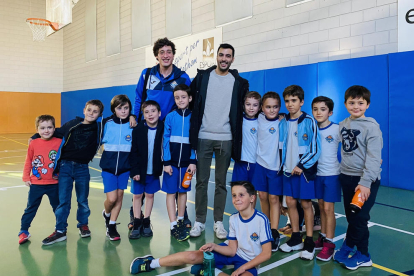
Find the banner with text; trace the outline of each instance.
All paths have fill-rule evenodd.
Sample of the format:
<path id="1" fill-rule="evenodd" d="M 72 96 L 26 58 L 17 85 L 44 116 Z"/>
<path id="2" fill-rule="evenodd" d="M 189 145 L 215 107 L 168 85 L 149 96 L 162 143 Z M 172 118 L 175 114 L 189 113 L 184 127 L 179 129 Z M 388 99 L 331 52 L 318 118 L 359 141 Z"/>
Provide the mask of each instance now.
<path id="1" fill-rule="evenodd" d="M 414 50 L 414 0 L 399 0 L 398 3 L 398 51 L 401 52 L 406 51 L 410 51 Z"/>
<path id="2" fill-rule="evenodd" d="M 216 64 L 216 54 L 218 46 L 222 43 L 222 28 L 217 28 L 212 30 L 177 39 L 173 39 L 176 49 L 176 53 L 174 59 L 173 64 L 188 74 L 190 78 L 194 78 L 197 73 L 197 69 L 206 69 Z M 158 63 L 153 54 L 152 46 L 146 48 L 145 55 L 145 61 L 146 67 L 152 67 Z"/>

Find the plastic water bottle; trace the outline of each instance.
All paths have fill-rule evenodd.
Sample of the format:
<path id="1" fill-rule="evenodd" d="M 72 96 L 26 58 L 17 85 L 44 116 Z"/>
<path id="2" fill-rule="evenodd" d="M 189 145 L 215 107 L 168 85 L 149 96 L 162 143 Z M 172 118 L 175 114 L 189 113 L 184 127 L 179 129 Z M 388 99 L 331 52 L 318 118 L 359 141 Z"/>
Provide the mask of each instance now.
<path id="1" fill-rule="evenodd" d="M 358 213 L 361 209 L 364 204 L 364 202 L 361 196 L 361 192 L 359 189 L 355 194 L 350 204 L 350 208 L 352 213 Z"/>
<path id="2" fill-rule="evenodd" d="M 203 267 L 204 265 L 204 276 L 215 276 L 215 263 L 214 254 L 211 252 L 204 252 Z"/>
<path id="3" fill-rule="evenodd" d="M 187 171 L 185 174 L 181 185 L 183 185 L 181 186 L 185 189 L 189 188 L 190 184 L 191 186 L 192 175 L 193 174 L 191 174 Z"/>

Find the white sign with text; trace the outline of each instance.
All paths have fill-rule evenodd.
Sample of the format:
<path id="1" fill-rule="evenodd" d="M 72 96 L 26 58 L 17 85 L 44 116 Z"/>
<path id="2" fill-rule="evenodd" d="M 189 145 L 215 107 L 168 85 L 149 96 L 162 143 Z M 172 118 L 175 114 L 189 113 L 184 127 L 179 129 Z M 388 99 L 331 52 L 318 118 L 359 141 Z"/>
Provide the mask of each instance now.
<path id="1" fill-rule="evenodd" d="M 398 52 L 409 51 L 414 51 L 414 0 L 399 0 L 398 3 Z"/>
<path id="2" fill-rule="evenodd" d="M 175 44 L 176 52 L 174 59 L 173 64 L 188 74 L 190 78 L 194 78 L 197 73 L 197 69 L 206 69 L 216 64 L 216 54 L 218 46 L 222 43 L 222 28 L 215 28 L 215 29 L 201 33 L 172 40 Z M 145 48 L 145 63 L 146 67 L 152 67 L 158 63 L 153 54 L 153 46 Z"/>

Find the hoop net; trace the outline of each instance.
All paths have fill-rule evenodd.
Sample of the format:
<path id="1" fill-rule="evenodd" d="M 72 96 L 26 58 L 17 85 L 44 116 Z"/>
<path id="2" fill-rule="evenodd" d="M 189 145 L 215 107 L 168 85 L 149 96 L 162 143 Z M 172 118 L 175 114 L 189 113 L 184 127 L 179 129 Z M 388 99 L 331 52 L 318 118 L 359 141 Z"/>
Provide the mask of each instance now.
<path id="1" fill-rule="evenodd" d="M 33 41 L 44 41 L 46 36 L 47 30 L 49 27 L 56 31 L 60 28 L 59 27 L 58 23 L 53 23 L 48 20 L 44 19 L 36 18 L 28 18 L 26 21 L 27 24 L 32 31 L 33 35 Z"/>

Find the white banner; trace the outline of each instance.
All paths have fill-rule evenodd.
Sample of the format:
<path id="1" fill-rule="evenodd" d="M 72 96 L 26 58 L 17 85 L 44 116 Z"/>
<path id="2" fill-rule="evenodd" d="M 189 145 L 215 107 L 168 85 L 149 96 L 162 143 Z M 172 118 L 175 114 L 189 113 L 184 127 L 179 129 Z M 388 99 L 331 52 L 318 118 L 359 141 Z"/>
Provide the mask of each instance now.
<path id="1" fill-rule="evenodd" d="M 214 28 L 216 29 L 178 39 L 173 39 L 176 48 L 176 52 L 173 64 L 188 74 L 190 78 L 194 78 L 197 73 L 197 69 L 206 69 L 216 64 L 216 54 L 218 46 L 222 43 L 222 28 Z M 157 64 L 157 62 L 153 54 L 153 46 L 147 47 L 145 53 L 146 58 L 145 67 L 152 67 Z"/>
<path id="2" fill-rule="evenodd" d="M 401 52 L 406 51 L 410 51 L 414 50 L 414 0 L 399 0 L 398 3 L 398 51 Z"/>

